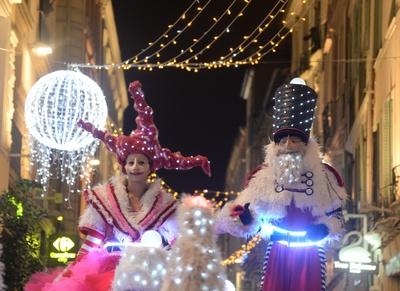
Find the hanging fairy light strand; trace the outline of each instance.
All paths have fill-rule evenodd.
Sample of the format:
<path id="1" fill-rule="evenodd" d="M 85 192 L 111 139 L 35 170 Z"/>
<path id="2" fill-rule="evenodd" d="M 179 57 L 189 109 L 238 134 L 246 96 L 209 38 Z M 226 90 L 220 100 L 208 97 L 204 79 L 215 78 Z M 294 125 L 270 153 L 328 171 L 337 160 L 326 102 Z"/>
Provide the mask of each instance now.
<path id="1" fill-rule="evenodd" d="M 249 58 L 249 60 L 254 58 L 257 56 L 256 60 L 260 60 L 265 56 L 272 51 L 273 52 L 275 52 L 277 47 L 279 46 L 282 41 L 286 38 L 286 36 L 293 32 L 294 27 L 300 22 L 306 21 L 304 16 L 307 12 L 307 10 L 304 10 L 300 17 L 298 17 L 291 28 L 285 32 L 285 25 L 281 27 L 281 28 L 275 36 L 275 37 L 270 40 L 270 44 L 273 46 L 268 49 L 268 50 L 262 53 L 263 50 L 267 47 L 268 43 L 264 45 L 259 47 L 261 49 L 260 50 L 252 54 Z M 283 21 L 283 24 L 286 24 L 286 21 Z M 273 40 L 278 39 L 275 41 Z M 254 64 L 253 62 L 250 63 Z"/>
<path id="2" fill-rule="evenodd" d="M 67 184 L 69 188 L 68 195 L 75 191 L 71 188 L 80 178 L 87 184 L 91 184 L 88 175 L 88 160 L 93 157 L 98 146 L 99 142 L 86 132 L 77 127 L 77 121 L 81 118 L 91 120 L 101 128 L 105 125 L 107 118 L 107 105 L 101 88 L 90 78 L 79 72 L 61 70 L 45 75 L 34 84 L 28 93 L 25 104 L 25 121 L 29 134 L 27 143 L 30 149 L 30 167 L 37 166 L 36 181 L 43 186 L 43 195 L 48 192 L 50 179 L 58 179 Z"/>
<path id="3" fill-rule="evenodd" d="M 243 262 L 251 252 L 251 250 L 255 247 L 260 243 L 262 239 L 262 235 L 256 235 L 250 239 L 247 244 L 243 244 L 240 249 L 231 254 L 231 255 L 220 263 L 224 266 L 226 266 L 240 263 L 244 263 Z"/>
<path id="4" fill-rule="evenodd" d="M 197 63 L 199 56 L 203 54 L 207 50 L 209 50 L 214 43 L 221 38 L 221 36 L 229 30 L 229 29 L 239 18 L 244 16 L 245 9 L 251 4 L 251 1 L 246 1 L 245 0 L 246 4 L 226 26 L 222 30 L 220 33 L 212 38 L 211 42 L 208 43 L 196 53 L 192 56 L 183 60 L 178 62 L 176 58 L 171 58 L 165 62 L 168 67 L 173 66 L 184 69 L 190 70 L 191 69 L 206 68 L 229 66 L 232 64 L 237 65 L 247 64 L 248 62 L 239 61 L 233 62 L 232 57 L 235 57 L 240 54 L 245 52 L 243 48 L 242 49 L 243 42 L 236 46 L 236 48 L 230 48 L 231 52 L 235 52 L 233 56 L 228 58 L 224 57 L 220 57 L 220 60 L 217 60 L 209 62 Z M 231 6 L 229 6 L 227 10 L 219 17 L 214 19 L 217 19 L 211 28 L 204 33 L 201 38 L 195 40 L 194 44 L 193 44 L 187 49 L 183 51 L 178 57 L 182 57 L 182 53 L 187 52 L 188 50 L 192 51 L 192 47 L 200 42 L 204 38 L 209 35 L 212 28 L 222 19 L 224 15 L 231 15 L 230 10 Z M 263 26 L 265 19 L 275 19 L 276 12 L 275 11 L 278 4 L 275 5 L 275 6 L 267 15 L 257 27 Z M 247 37 L 243 37 L 244 42 L 249 42 L 249 44 L 257 42 L 251 38 Z M 278 7 L 282 8 L 288 1 L 281 0 L 279 3 L 282 4 Z M 146 65 L 148 66 L 141 69 L 152 68 L 151 65 Z M 278 9 L 278 12 L 282 11 L 282 9 Z M 194 62 L 190 63 L 193 58 Z"/>
<path id="5" fill-rule="evenodd" d="M 287 1 L 278 1 L 275 5 L 265 18 L 261 22 L 250 34 L 249 36 L 244 36 L 242 42 L 234 49 L 231 48 L 229 54 L 221 58 L 221 62 L 229 61 L 233 57 L 240 53 L 250 46 L 253 43 L 257 43 L 259 38 L 264 31 L 269 27 L 273 20 L 275 20 L 279 13 L 284 12 L 283 8 L 286 4 Z M 279 7 L 278 4 L 282 4 Z"/>
<path id="6" fill-rule="evenodd" d="M 284 11 L 283 7 L 288 3 L 282 0 L 275 4 L 275 5 L 271 10 L 262 20 L 256 27 L 249 35 L 243 36 L 243 41 L 236 46 L 236 48 L 230 48 L 230 52 L 226 55 L 220 57 L 220 60 L 211 62 L 209 65 L 211 67 L 220 67 L 224 66 L 248 64 L 252 62 L 252 56 L 258 54 L 260 49 L 264 49 L 267 45 L 273 42 L 272 40 L 276 38 L 278 34 L 274 36 L 271 40 L 267 40 L 266 45 L 259 45 L 257 50 L 251 57 L 247 57 L 243 59 L 233 62 L 233 58 L 238 56 L 244 52 L 251 44 L 258 43 L 258 40 L 271 24 L 277 17 L 279 13 L 283 13 Z M 236 17 L 231 24 L 240 16 L 242 15 L 244 11 L 247 6 L 245 6 Z M 280 31 L 286 28 L 285 27 L 281 27 Z M 217 37 L 219 38 L 222 34 Z M 205 50 L 204 50 L 199 53 L 201 53 Z M 217 38 L 214 39 L 217 40 Z"/>
<path id="7" fill-rule="evenodd" d="M 195 1 L 194 1 L 182 14 L 172 25 L 168 25 L 168 29 L 159 37 L 154 41 L 149 43 L 148 47 L 144 49 L 136 55 L 123 62 L 123 63 L 128 65 L 131 61 L 136 63 L 140 62 L 138 60 L 140 56 L 144 54 L 152 48 L 156 46 L 161 40 L 168 37 L 178 24 L 180 21 L 186 19 L 186 14 L 199 2 Z M 181 31 L 182 30 L 177 30 L 177 35 L 168 43 L 166 45 L 162 44 L 158 45 L 162 48 L 159 49 L 155 52 L 151 54 L 146 56 L 144 60 L 145 60 L 155 55 L 159 55 L 161 52 L 163 50 L 170 44 L 175 42 L 177 37 L 188 27 L 186 27 Z M 201 10 L 202 12 L 204 8 L 200 8 L 200 7 L 196 9 L 201 13 Z M 205 7 L 206 7 L 212 0 L 210 0 L 206 3 Z M 198 14 L 194 16 L 197 18 Z M 193 22 L 193 18 L 192 20 L 189 22 Z"/>
<path id="8" fill-rule="evenodd" d="M 214 47 L 240 18 L 251 13 L 246 14 L 253 0 L 232 1 L 218 17 L 213 17 L 206 23 L 213 23 L 197 38 L 190 37 L 194 40 L 183 48 L 163 60 L 162 56 L 167 56 L 167 49 L 176 50 L 177 45 L 184 45 L 183 37 L 187 35 L 195 25 L 200 22 L 198 18 L 206 11 L 212 0 L 208 0 L 203 7 L 198 6 L 199 2 L 195 1 L 187 8 L 173 24 L 169 25 L 167 30 L 153 42 L 139 53 L 120 63 L 107 65 L 83 64 L 68 64 L 74 67 L 101 69 L 122 69 L 127 70 L 133 68 L 141 70 L 152 70 L 156 68 L 162 69 L 166 67 L 178 68 L 196 72 L 200 69 L 208 69 L 235 66 L 259 64 L 265 56 L 276 51 L 281 42 L 290 34 L 298 23 L 305 20 L 305 16 L 312 5 L 314 1 L 303 1 L 299 10 L 287 14 L 287 19 L 283 20 L 280 29 L 271 37 L 266 35 L 273 21 L 279 18 L 279 14 L 284 13 L 288 0 L 279 0 L 249 34 L 244 35 L 241 42 L 229 48 L 227 53 L 214 60 L 206 61 L 204 53 Z M 197 13 L 187 20 L 187 15 L 192 14 L 195 8 Z M 223 20 L 229 19 L 228 24 L 223 24 Z M 163 39 L 169 39 L 168 43 L 162 43 Z M 216 29 L 220 29 L 219 33 L 215 33 Z M 250 56 L 244 55 L 251 51 Z M 241 3 L 245 4 L 238 8 Z"/>
<path id="9" fill-rule="evenodd" d="M 182 62 L 188 64 L 191 59 L 198 60 L 198 56 L 202 54 L 206 50 L 210 48 L 221 36 L 223 34 L 227 31 L 229 31 L 229 27 L 243 14 L 243 12 L 252 1 L 246 1 L 246 4 L 231 22 L 225 27 L 222 30 L 219 34 L 213 37 L 212 41 L 199 51 L 189 58 L 181 62 L 177 63 L 175 58 L 171 58 L 165 62 L 168 64 L 182 66 Z M 229 15 L 232 7 L 235 2 L 232 2 L 231 4 L 220 17 L 212 19 L 215 20 L 211 27 L 204 32 L 200 37 L 195 39 L 193 43 L 186 49 L 181 51 L 181 56 L 188 52 L 193 53 L 193 49 L 202 39 L 206 37 L 217 24 L 220 23 L 224 16 Z"/>

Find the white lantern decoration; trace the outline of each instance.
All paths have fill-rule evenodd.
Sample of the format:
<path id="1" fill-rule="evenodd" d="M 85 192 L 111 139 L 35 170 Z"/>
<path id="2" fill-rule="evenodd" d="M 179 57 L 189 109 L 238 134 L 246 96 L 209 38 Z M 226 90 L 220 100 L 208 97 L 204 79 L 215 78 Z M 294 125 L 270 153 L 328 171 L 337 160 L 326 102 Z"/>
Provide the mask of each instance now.
<path id="1" fill-rule="evenodd" d="M 50 167 L 58 161 L 60 179 L 72 185 L 79 174 L 85 176 L 88 158 L 94 154 L 99 142 L 93 138 L 91 134 L 76 125 L 79 119 L 93 123 L 98 128 L 103 128 L 107 120 L 107 106 L 104 95 L 100 87 L 91 79 L 82 73 L 68 70 L 61 70 L 46 75 L 38 80 L 29 91 L 25 105 L 25 121 L 32 141 L 31 146 L 31 162 L 36 161 L 39 165 L 37 173 L 38 181 L 45 187 L 51 175 Z"/>

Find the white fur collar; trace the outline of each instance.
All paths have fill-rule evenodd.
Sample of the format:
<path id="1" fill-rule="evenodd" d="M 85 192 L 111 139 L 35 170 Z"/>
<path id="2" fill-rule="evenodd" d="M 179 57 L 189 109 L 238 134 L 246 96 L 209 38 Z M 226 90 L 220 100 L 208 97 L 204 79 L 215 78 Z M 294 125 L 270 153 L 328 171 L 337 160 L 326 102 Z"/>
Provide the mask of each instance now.
<path id="1" fill-rule="evenodd" d="M 305 193 L 299 193 L 285 190 L 278 193 L 275 189 L 277 179 L 272 168 L 268 166 L 276 155 L 276 147 L 273 142 L 265 147 L 265 166 L 260 170 L 254 174 L 248 185 L 242 192 L 237 201 L 239 204 L 250 202 L 256 212 L 264 214 L 264 218 L 270 218 L 274 219 L 286 216 L 286 208 L 293 200 L 298 208 L 311 211 L 314 216 L 322 216 L 326 213 L 340 207 L 344 199 L 346 199 L 346 194 L 343 188 L 338 185 L 336 178 L 333 173 L 324 166 L 317 142 L 312 138 L 310 138 L 307 146 L 303 164 L 302 173 L 308 172 L 312 172 L 313 176 L 312 179 L 314 183 L 311 187 L 313 191 L 312 196 Z M 298 183 L 293 183 L 293 188 L 305 188 L 304 184 Z"/>

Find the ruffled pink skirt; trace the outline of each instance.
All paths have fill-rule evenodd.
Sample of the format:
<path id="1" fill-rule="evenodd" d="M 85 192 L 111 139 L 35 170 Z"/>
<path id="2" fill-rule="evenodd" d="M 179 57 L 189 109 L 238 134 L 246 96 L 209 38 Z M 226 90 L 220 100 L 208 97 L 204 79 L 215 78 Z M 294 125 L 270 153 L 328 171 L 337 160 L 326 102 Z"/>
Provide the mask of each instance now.
<path id="1" fill-rule="evenodd" d="M 105 250 L 93 251 L 86 255 L 78 262 L 69 268 L 70 276 L 68 277 L 60 276 L 65 269 L 59 268 L 55 269 L 51 269 L 47 272 L 36 273 L 32 275 L 29 282 L 25 286 L 25 291 L 57 291 L 61 290 L 76 291 L 85 291 L 89 290 L 98 291 L 109 291 L 114 277 L 115 269 L 121 257 L 120 252 L 109 253 Z"/>

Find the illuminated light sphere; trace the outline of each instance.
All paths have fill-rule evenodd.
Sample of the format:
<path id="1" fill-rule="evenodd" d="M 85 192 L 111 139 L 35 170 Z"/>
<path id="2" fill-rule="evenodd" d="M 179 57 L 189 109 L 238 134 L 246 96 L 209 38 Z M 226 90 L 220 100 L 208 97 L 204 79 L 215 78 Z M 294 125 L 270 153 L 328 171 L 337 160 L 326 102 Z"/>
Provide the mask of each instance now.
<path id="1" fill-rule="evenodd" d="M 104 127 L 107 117 L 107 106 L 104 95 L 100 87 L 91 79 L 82 73 L 65 70 L 60 70 L 46 75 L 38 80 L 33 86 L 28 94 L 25 105 L 25 116 L 26 124 L 30 134 L 41 143 L 50 148 L 69 151 L 81 148 L 93 142 L 94 138 L 90 133 L 77 126 L 78 119 L 82 119 L 86 122 L 91 122 L 95 127 L 100 128 Z"/>
<path id="2" fill-rule="evenodd" d="M 143 246 L 154 247 L 160 247 L 162 244 L 162 239 L 160 235 L 157 231 L 151 230 L 144 232 L 141 239 L 141 243 Z"/>
<path id="3" fill-rule="evenodd" d="M 108 115 L 106 101 L 101 89 L 93 80 L 81 73 L 73 71 L 62 70 L 45 75 L 36 82 L 28 93 L 25 105 L 25 122 L 29 131 L 28 140 L 30 151 L 30 165 L 37 163 L 36 177 L 35 181 L 43 185 L 43 192 L 47 194 L 50 178 L 58 178 L 69 185 L 68 199 L 63 200 L 69 203 L 71 209 L 70 196 L 74 191 L 72 187 L 80 178 L 87 185 L 91 185 L 89 172 L 91 168 L 89 161 L 93 158 L 99 143 L 90 133 L 77 126 L 78 119 L 93 123 L 96 128 L 104 128 Z"/>
<path id="4" fill-rule="evenodd" d="M 301 78 L 295 77 L 297 78 L 293 78 L 290 83 L 291 84 L 293 84 L 306 85 L 306 82 Z"/>
<path id="5" fill-rule="evenodd" d="M 225 286 L 224 291 L 235 291 L 236 289 L 234 285 L 231 281 L 227 280 L 225 280 Z"/>

